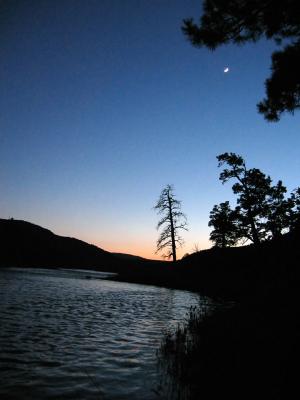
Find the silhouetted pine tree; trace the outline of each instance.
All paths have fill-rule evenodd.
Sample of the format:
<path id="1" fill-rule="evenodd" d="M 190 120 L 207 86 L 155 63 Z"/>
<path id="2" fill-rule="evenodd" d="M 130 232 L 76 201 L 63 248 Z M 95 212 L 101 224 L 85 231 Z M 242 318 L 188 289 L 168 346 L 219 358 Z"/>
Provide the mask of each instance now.
<path id="1" fill-rule="evenodd" d="M 215 205 L 210 213 L 210 219 L 208 225 L 214 228 L 210 234 L 210 240 L 214 243 L 216 247 L 220 247 L 224 248 L 229 246 L 233 246 L 237 243 L 240 238 L 240 232 L 239 232 L 237 216 L 236 212 L 230 208 L 229 200 L 218 205 Z"/>
<path id="2" fill-rule="evenodd" d="M 237 202 L 238 206 L 239 219 L 244 228 L 244 233 L 254 244 L 258 244 L 263 238 L 263 230 L 261 224 L 261 217 L 265 214 L 266 198 L 270 189 L 271 179 L 257 169 L 247 169 L 244 159 L 240 156 L 234 153 L 224 153 L 216 157 L 219 162 L 218 166 L 228 166 L 220 174 L 219 178 L 223 184 L 230 179 L 234 179 L 237 181 L 232 187 L 233 192 L 238 195 Z"/>
<path id="3" fill-rule="evenodd" d="M 229 225 L 224 224 L 223 229 L 228 230 L 229 238 L 234 231 L 236 242 L 242 239 L 247 239 L 257 244 L 263 240 L 280 236 L 291 228 L 299 218 L 300 212 L 300 188 L 296 189 L 289 198 L 284 197 L 287 191 L 280 180 L 276 185 L 272 186 L 272 180 L 258 169 L 254 168 L 248 169 L 244 160 L 241 156 L 234 153 L 224 153 L 216 157 L 219 162 L 218 167 L 226 166 L 220 174 L 219 179 L 224 183 L 231 179 L 237 180 L 232 187 L 233 191 L 237 196 L 237 207 L 232 211 L 223 207 L 223 212 L 227 211 L 227 217 L 235 218 L 235 228 Z M 217 212 L 217 216 L 221 216 L 221 208 L 214 208 L 213 211 Z M 215 226 L 215 222 L 211 221 L 210 226 Z M 225 207 L 225 203 L 221 203 Z"/>

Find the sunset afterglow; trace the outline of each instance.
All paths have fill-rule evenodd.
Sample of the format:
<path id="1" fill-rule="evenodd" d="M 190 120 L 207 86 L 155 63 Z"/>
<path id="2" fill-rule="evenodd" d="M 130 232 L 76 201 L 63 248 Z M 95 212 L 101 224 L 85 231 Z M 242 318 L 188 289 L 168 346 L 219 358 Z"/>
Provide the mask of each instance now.
<path id="1" fill-rule="evenodd" d="M 7 2 L 6 19 L 1 32 L 1 119 L 0 174 L 2 192 L 0 201 L 2 218 L 22 219 L 42 226 L 60 235 L 76 237 L 110 251 L 129 253 L 149 258 L 161 258 L 155 254 L 158 218 L 153 208 L 162 188 L 167 184 L 173 184 L 187 218 L 189 231 L 182 234 L 186 244 L 179 252 L 179 256 L 192 252 L 196 244 L 201 249 L 210 247 L 208 221 L 213 205 L 229 199 L 235 205 L 230 184 L 221 185 L 216 155 L 226 151 L 236 152 L 245 158 L 249 166 L 259 168 L 275 180 L 282 179 L 289 192 L 299 185 L 299 115 L 285 116 L 276 124 L 267 123 L 257 112 L 256 104 L 264 95 L 264 81 L 269 72 L 271 54 L 275 47 L 275 43 L 263 41 L 238 48 L 231 45 L 222 47 L 216 52 L 193 48 L 184 37 L 180 29 L 183 18 L 200 14 L 199 0 L 183 1 L 177 0 L 172 2 L 132 1 L 76 1 L 42 2 Z M 234 67 L 234 73 L 228 73 L 229 65 Z"/>

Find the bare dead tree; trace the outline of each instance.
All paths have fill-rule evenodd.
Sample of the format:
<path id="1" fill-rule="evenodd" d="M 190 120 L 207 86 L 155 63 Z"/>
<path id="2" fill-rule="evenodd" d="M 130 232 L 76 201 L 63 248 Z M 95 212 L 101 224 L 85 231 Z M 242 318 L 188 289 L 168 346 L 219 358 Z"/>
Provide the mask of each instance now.
<path id="1" fill-rule="evenodd" d="M 173 186 L 167 185 L 162 191 L 157 203 L 154 208 L 162 217 L 157 225 L 157 230 L 163 228 L 157 241 L 157 253 L 166 248 L 168 249 L 168 253 L 163 257 L 172 258 L 174 263 L 176 260 L 176 250 L 178 246 L 182 246 L 184 242 L 182 238 L 179 234 L 179 230 L 187 230 L 187 222 L 185 214 L 181 210 L 181 202 L 175 198 Z"/>

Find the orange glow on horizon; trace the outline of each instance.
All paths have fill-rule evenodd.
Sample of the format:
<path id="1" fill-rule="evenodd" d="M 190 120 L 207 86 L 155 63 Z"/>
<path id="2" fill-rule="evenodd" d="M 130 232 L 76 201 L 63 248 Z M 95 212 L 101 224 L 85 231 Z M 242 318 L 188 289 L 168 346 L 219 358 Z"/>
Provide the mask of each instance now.
<path id="1" fill-rule="evenodd" d="M 154 260 L 160 260 L 160 261 L 164 260 L 168 261 L 168 259 L 164 259 L 162 256 L 164 252 L 159 253 L 155 255 L 155 246 L 151 247 L 144 245 L 145 246 L 139 245 L 137 249 L 137 244 L 131 245 L 127 243 L 122 245 L 116 245 L 116 243 L 104 243 L 94 242 L 94 244 L 102 249 L 112 253 L 121 253 L 128 254 Z M 181 259 L 186 253 L 192 254 L 195 250 L 189 250 L 190 246 L 186 246 L 183 248 L 177 248 L 177 260 Z M 202 245 L 199 249 L 200 250 L 210 247 L 203 243 L 203 247 Z"/>
<path id="2" fill-rule="evenodd" d="M 138 246 L 134 245 L 123 244 L 125 245 L 108 244 L 95 242 L 94 244 L 98 247 L 109 252 L 116 253 L 121 253 L 128 254 L 154 260 L 163 260 L 163 259 L 160 254 L 155 254 L 155 247 L 151 248 L 148 247 L 150 246 L 142 246 L 136 247 Z"/>
<path id="3" fill-rule="evenodd" d="M 162 257 L 164 252 L 156 253 L 156 234 L 150 235 L 137 235 L 138 239 L 137 241 L 134 234 L 121 234 L 122 240 L 119 241 L 115 240 L 115 234 L 110 233 L 105 235 L 100 233 L 96 230 L 92 230 L 89 228 L 83 230 L 76 226 L 64 226 L 59 229 L 43 224 L 49 229 L 53 231 L 54 233 L 62 236 L 73 237 L 96 246 L 106 251 L 113 253 L 122 253 L 141 257 L 152 260 L 167 260 Z M 198 250 L 210 249 L 212 245 L 209 240 L 204 238 L 199 241 L 198 238 L 201 234 L 198 236 L 190 236 L 182 248 L 177 248 L 177 259 L 179 260 L 186 254 L 191 254 Z"/>

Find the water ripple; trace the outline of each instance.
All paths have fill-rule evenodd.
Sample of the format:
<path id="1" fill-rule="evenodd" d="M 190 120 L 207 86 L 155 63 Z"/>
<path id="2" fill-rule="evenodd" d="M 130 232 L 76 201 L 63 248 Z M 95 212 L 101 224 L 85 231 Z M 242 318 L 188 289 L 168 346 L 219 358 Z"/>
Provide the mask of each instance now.
<path id="1" fill-rule="evenodd" d="M 188 292 L 141 285 L 114 282 L 96 279 L 84 279 L 84 274 L 73 271 L 71 275 L 64 271 L 31 270 L 0 270 L 0 277 L 0 397 L 13 400 L 84 399 L 122 399 L 127 400 L 142 399 L 149 400 L 156 399 L 155 389 L 158 383 L 155 354 L 164 331 L 182 321 L 189 306 L 199 304 L 199 296 Z"/>

